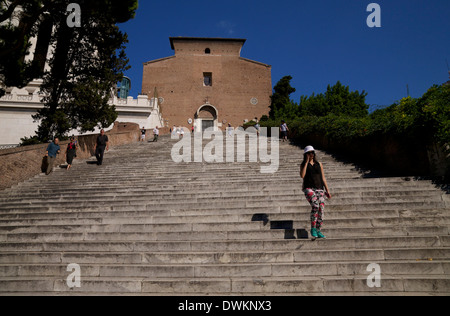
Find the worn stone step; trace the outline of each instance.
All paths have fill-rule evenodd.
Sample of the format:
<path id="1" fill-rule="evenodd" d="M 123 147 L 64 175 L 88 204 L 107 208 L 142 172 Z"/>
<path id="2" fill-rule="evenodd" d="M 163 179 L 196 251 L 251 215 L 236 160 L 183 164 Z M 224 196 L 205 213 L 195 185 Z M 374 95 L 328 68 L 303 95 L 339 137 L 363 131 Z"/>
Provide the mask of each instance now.
<path id="1" fill-rule="evenodd" d="M 50 219 L 54 220 L 61 219 L 76 219 L 105 218 L 116 217 L 121 218 L 125 217 L 130 218 L 153 218 L 155 223 L 173 222 L 186 222 L 185 217 L 192 217 L 199 222 L 212 222 L 218 219 L 223 222 L 236 221 L 240 222 L 255 221 L 260 221 L 264 222 L 297 219 L 305 216 L 311 212 L 307 208 L 281 212 L 281 208 L 271 209 L 229 209 L 225 212 L 221 210 L 217 212 L 212 211 L 211 214 L 202 213 L 201 215 L 192 213 L 182 215 L 178 214 L 174 215 L 170 210 L 156 212 L 152 211 L 137 210 L 133 211 L 108 211 L 103 209 L 82 211 L 78 210 L 52 211 L 46 208 L 40 211 L 36 210 L 29 212 L 6 212 L 0 215 L 0 221 L 9 220 L 33 220 Z M 382 218 L 413 217 L 446 217 L 448 213 L 445 209 L 419 209 L 415 210 L 375 210 L 371 212 L 363 211 L 350 211 L 326 212 L 327 219 Z M 255 213 L 259 211 L 263 213 Z"/>
<path id="2" fill-rule="evenodd" d="M 422 248 L 412 248 L 410 249 L 403 249 L 339 250 L 320 250 L 302 251 L 294 250 L 291 252 L 276 252 L 266 251 L 262 253 L 255 252 L 245 253 L 240 252 L 236 253 L 152 253 L 144 254 L 145 262 L 157 264 L 209 264 L 220 263 L 224 264 L 233 263 L 253 263 L 251 262 L 263 263 L 267 262 L 274 263 L 291 263 L 298 262 L 302 263 L 319 262 L 336 262 L 340 263 L 352 261 L 360 261 L 379 262 L 387 260 L 412 260 L 425 263 L 437 260 L 450 260 L 450 248 L 438 248 L 434 249 Z"/>
<path id="3" fill-rule="evenodd" d="M 263 220 L 256 220 L 248 216 L 246 221 L 241 221 L 236 217 L 232 217 L 227 221 L 217 221 L 218 218 L 209 217 L 202 221 L 197 220 L 197 217 L 191 216 L 186 216 L 181 218 L 169 217 L 141 217 L 88 218 L 84 219 L 70 218 L 58 219 L 0 220 L 0 233 L 8 233 L 33 229 L 37 228 L 43 231 L 52 226 L 58 226 L 64 230 L 71 230 L 90 231 L 100 230 L 101 231 L 122 231 L 149 232 L 172 231 L 183 232 L 187 231 L 192 232 L 211 231 L 211 232 L 255 229 L 260 230 L 266 226 L 272 229 L 286 229 L 301 228 L 305 223 L 309 223 L 309 218 L 308 213 L 304 212 L 302 216 L 297 215 L 290 220 L 282 220 L 276 221 L 272 220 L 268 224 Z M 404 226 L 423 226 L 448 225 L 450 228 L 450 217 L 417 217 L 377 218 L 328 219 L 325 225 L 330 228 L 343 228 L 347 229 L 356 228 L 396 227 L 397 228 Z M 304 217 L 304 220 L 299 220 L 300 217 Z"/>
<path id="4" fill-rule="evenodd" d="M 359 292 L 395 292 L 400 294 L 411 291 L 429 291 L 447 293 L 449 292 L 450 279 L 446 276 L 427 277 L 421 276 L 416 276 L 400 277 L 390 276 L 382 279 L 381 288 L 371 288 L 367 286 L 367 277 L 362 276 L 342 277 L 331 277 L 323 276 L 320 280 L 312 277 L 308 278 L 289 278 L 282 280 L 274 278 L 270 279 L 266 279 L 262 278 L 258 280 L 252 279 L 242 279 L 232 283 L 233 293 L 282 293 L 286 292 L 293 293 L 321 293 L 326 292 L 330 293 L 347 291 L 352 293 Z"/>
<path id="5" fill-rule="evenodd" d="M 96 194 L 106 193 L 112 190 L 118 194 L 122 192 L 128 192 L 132 191 L 137 192 L 147 191 L 149 193 L 172 195 L 180 193 L 189 193 L 193 194 L 200 193 L 237 192 L 245 193 L 246 192 L 257 191 L 272 192 L 283 191 L 283 187 L 276 185 L 272 186 L 263 181 L 251 184 L 246 183 L 238 184 L 227 184 L 227 190 L 223 190 L 225 185 L 221 184 L 218 185 L 214 183 L 198 185 L 184 182 L 180 184 L 171 183 L 166 185 L 159 184 L 157 188 L 143 184 L 134 183 L 134 186 L 114 185 L 109 184 L 93 186 L 85 185 L 79 188 L 72 186 L 68 186 L 65 190 L 61 185 L 52 189 L 36 189 L 36 186 L 27 190 L 33 191 L 32 195 L 47 194 L 53 196 L 57 196 L 65 194 L 70 194 L 84 196 L 89 196 L 91 193 Z M 329 184 L 333 192 L 347 194 L 351 192 L 357 194 L 360 192 L 383 192 L 387 195 L 391 192 L 403 192 L 408 195 L 408 190 L 419 191 L 425 190 L 428 192 L 437 190 L 431 186 L 425 186 L 418 184 L 409 184 L 405 182 L 398 183 L 394 186 L 390 184 L 386 186 L 380 186 L 380 183 L 374 183 L 370 185 L 367 183 L 362 184 L 341 182 L 334 185 Z M 292 186 L 299 189 L 292 194 L 304 195 L 301 191 L 301 183 Z M 18 192 L 15 197 L 21 197 Z M 287 192 L 293 188 L 286 188 Z M 8 196 L 14 197 L 14 193 Z M 25 191 L 25 188 L 20 189 Z"/>
<path id="6" fill-rule="evenodd" d="M 224 192 L 218 191 L 205 192 L 200 190 L 196 191 L 191 191 L 167 190 L 156 192 L 140 191 L 129 189 L 128 192 L 119 191 L 107 192 L 94 191 L 81 193 L 62 193 L 55 196 L 55 193 L 43 194 L 36 193 L 25 196 L 18 195 L 15 197 L 10 196 L 8 199 L 1 199 L 2 204 L 11 203 L 17 204 L 20 203 L 32 203 L 43 199 L 56 201 L 63 200 L 70 200 L 84 198 L 93 200 L 98 199 L 149 199 L 153 200 L 163 198 L 163 199 L 174 200 L 194 199 L 195 200 L 224 198 L 243 199 L 251 199 L 264 198 L 269 194 L 273 199 L 278 198 L 291 198 L 296 197 L 300 199 L 304 199 L 304 193 L 300 189 L 296 190 L 265 190 Z M 392 189 L 388 192 L 378 192 L 374 191 L 364 192 L 352 192 L 352 196 L 360 199 L 373 198 L 418 197 L 438 198 L 444 194 L 433 189 L 425 190 L 410 190 L 406 191 L 403 189 L 396 191 Z M 349 198 L 349 192 L 333 191 L 333 200 Z"/>
<path id="7" fill-rule="evenodd" d="M 208 179 L 215 175 L 220 175 L 225 176 L 229 180 L 240 180 L 249 171 L 259 172 L 260 168 L 258 164 L 247 165 L 235 164 L 220 164 L 222 168 L 208 168 L 201 165 L 189 164 L 181 167 L 172 163 L 159 169 L 151 169 L 141 168 L 140 166 L 130 167 L 117 166 L 110 170 L 102 169 L 101 177 L 98 173 L 78 173 L 76 168 L 70 171 L 62 170 L 57 173 L 62 172 L 67 179 L 74 182 L 98 180 L 98 179 L 109 180 L 129 181 L 131 177 L 137 180 L 144 180 L 149 176 L 159 179 L 167 178 L 168 179 Z M 273 174 L 256 174 L 253 176 L 262 179 L 276 179 L 284 177 L 291 179 L 299 178 L 299 172 L 293 174 L 291 170 L 293 166 L 280 166 L 277 172 Z M 324 165 L 327 177 L 348 177 L 352 178 L 361 177 L 364 175 L 350 169 L 338 167 L 332 167 Z M 46 178 L 40 177 L 36 178 L 37 182 L 47 179 L 48 183 L 55 185 L 58 181 L 58 177 L 51 176 Z M 299 164 L 296 168 L 300 170 Z M 114 175 L 114 171 L 119 172 Z M 170 169 L 166 167 L 175 167 Z"/>
<path id="8" fill-rule="evenodd" d="M 35 253 L 0 253 L 0 264 L 5 266 L 9 265 L 50 263 L 55 264 L 61 263 L 66 265 L 75 262 L 79 264 L 150 264 L 159 265 L 216 264 L 286 263 L 335 262 L 339 263 L 363 261 L 368 262 L 380 262 L 404 260 L 408 260 L 426 265 L 431 262 L 437 262 L 441 263 L 444 259 L 448 270 L 448 260 L 450 260 L 450 248 L 437 248 L 433 249 L 423 248 L 413 248 L 409 249 L 335 250 L 290 251 L 286 252 L 275 251 L 253 252 L 228 252 L 224 253 L 202 252 L 173 253 L 169 252 L 143 253 L 74 253 L 43 252 Z"/>
<path id="9" fill-rule="evenodd" d="M 128 205 L 124 206 L 110 205 L 99 206 L 90 204 L 86 206 L 74 205 L 64 208 L 57 206 L 43 206 L 37 207 L 33 205 L 26 207 L 12 208 L 1 210 L 1 214 L 13 214 L 27 212 L 61 212 L 61 210 L 68 212 L 93 212 L 98 211 L 125 212 L 149 212 L 156 215 L 163 215 L 169 212 L 173 216 L 198 215 L 235 214 L 241 212 L 252 212 L 259 214 L 266 212 L 277 212 L 281 213 L 288 212 L 310 211 L 310 207 L 306 204 L 298 205 L 295 203 L 292 205 L 287 205 L 280 202 L 262 206 L 257 204 L 249 205 L 220 206 L 202 205 L 197 204 L 190 208 L 186 208 L 186 204 L 177 208 L 172 205 Z M 384 211 L 402 212 L 422 210 L 426 208 L 430 210 L 446 210 L 446 202 L 442 201 L 440 202 L 430 202 L 426 203 L 412 202 L 394 203 L 372 204 L 365 204 L 363 208 L 359 205 L 326 205 L 326 213 L 341 212 L 348 212 L 361 211 L 362 208 L 367 212 Z"/>
<path id="10" fill-rule="evenodd" d="M 300 233 L 300 229 L 272 230 L 261 231 L 257 229 L 252 229 L 237 231 L 200 231 L 156 232 L 92 232 L 86 231 L 77 233 L 75 232 L 66 232 L 38 233 L 36 229 L 28 233 L 23 233 L 17 232 L 0 234 L 0 241 L 9 242 L 18 242 L 35 241 L 44 242 L 95 241 L 118 242 L 123 240 L 132 241 L 200 241 L 207 240 L 211 241 L 238 240 L 253 240 L 257 241 L 261 240 L 302 239 L 308 238 L 305 233 L 308 229 L 306 224 Z M 380 228 L 352 228 L 340 229 L 326 228 L 323 232 L 330 238 L 341 238 L 345 237 L 352 238 L 370 237 L 376 234 L 381 235 L 394 237 L 409 236 L 441 236 L 450 234 L 448 226 L 433 226 L 423 227 L 419 232 L 416 226 L 408 226 L 395 229 L 382 227 Z M 48 231 L 56 230 L 52 227 Z"/>
<path id="11" fill-rule="evenodd" d="M 268 183 L 267 178 L 254 178 L 242 177 L 238 180 L 227 180 L 226 175 L 222 177 L 213 174 L 210 179 L 203 179 L 192 181 L 188 181 L 184 178 L 176 181 L 172 179 L 158 180 L 158 185 L 178 185 L 176 186 L 213 190 L 219 190 L 226 186 L 231 189 L 246 187 L 250 186 L 260 188 L 267 187 Z M 90 188 L 96 190 L 121 188 L 125 187 L 148 187 L 148 179 L 123 181 L 108 181 L 102 178 L 85 183 L 79 184 L 62 184 L 58 182 L 50 186 L 43 178 L 43 183 L 36 183 L 24 185 L 19 188 L 23 190 L 34 189 L 45 184 L 46 190 L 57 192 L 62 189 L 69 190 L 76 190 L 80 184 L 84 189 Z M 382 184 L 386 184 L 400 186 L 405 188 L 416 187 L 422 187 L 422 185 L 432 185 L 430 184 L 422 184 L 421 181 L 405 181 L 401 179 L 394 179 L 386 178 L 382 181 L 379 179 L 367 179 L 353 178 L 351 179 L 327 179 L 330 188 L 367 187 L 373 187 Z M 301 188 L 302 183 L 299 177 L 296 177 L 290 182 L 297 183 L 297 187 Z M 274 187 L 278 185 L 276 180 L 285 182 L 286 180 L 283 176 L 278 179 L 272 179 Z"/>
<path id="12" fill-rule="evenodd" d="M 105 210 L 104 208 L 96 209 L 77 209 L 60 211 L 49 208 L 34 209 L 29 212 L 9 212 L 3 211 L 0 215 L 0 220 L 52 220 L 53 224 L 55 220 L 62 219 L 68 219 L 115 218 L 153 218 L 155 223 L 185 223 L 187 218 L 191 217 L 199 223 L 204 222 L 213 222 L 219 219 L 223 222 L 235 221 L 240 222 L 257 221 L 268 223 L 271 221 L 280 221 L 307 218 L 310 212 L 309 208 L 299 209 L 295 207 L 291 208 L 284 208 L 278 207 L 265 209 L 261 208 L 248 209 L 234 208 L 211 210 L 195 210 L 182 212 L 178 211 L 165 210 L 157 211 L 137 210 L 131 211 Z M 339 211 L 329 212 L 327 207 L 326 212 L 326 219 L 362 219 L 366 218 L 373 219 L 384 218 L 388 219 L 392 218 L 394 219 L 399 217 L 404 218 L 427 217 L 432 218 L 447 217 L 448 212 L 445 208 L 439 209 L 417 209 L 403 210 L 393 209 L 366 211 L 359 210 Z"/>
<path id="13" fill-rule="evenodd" d="M 441 247 L 450 247 L 450 241 L 446 236 L 396 236 L 392 237 L 371 237 L 349 238 L 329 238 L 325 240 L 314 242 L 307 240 L 238 240 L 225 241 L 223 240 L 217 241 L 167 241 L 163 242 L 157 241 L 133 241 L 99 242 L 94 241 L 60 242 L 37 242 L 33 241 L 21 242 L 4 242 L 0 243 L 0 252 L 35 252 L 39 251 L 54 252 L 60 251 L 71 252 L 102 252 L 106 251 L 121 252 L 137 251 L 138 252 L 182 252 L 191 251 L 195 252 L 204 251 L 210 252 L 223 251 L 271 251 L 276 250 L 280 251 L 302 249 L 315 249 L 319 246 L 323 249 L 363 249 L 386 248 L 406 248 L 411 247 L 415 248 L 426 247 L 432 248 Z"/>
<path id="14" fill-rule="evenodd" d="M 315 264 L 297 263 L 280 263 L 268 264 L 264 263 L 242 264 L 222 264 L 204 265 L 200 264 L 192 265 L 151 265 L 147 264 L 131 265 L 97 265 L 83 264 L 80 268 L 84 279 L 91 277 L 107 278 L 111 277 L 144 278 L 170 278 L 175 280 L 181 278 L 242 277 L 303 277 L 326 276 L 355 275 L 362 275 L 367 272 L 367 268 L 370 263 L 361 263 L 357 262 L 349 263 L 342 262 L 338 263 L 311 262 Z M 413 275 L 442 276 L 450 272 L 450 261 L 434 261 L 430 263 L 411 261 L 384 262 L 380 265 L 382 273 L 386 275 L 405 276 Z M 0 265 L 0 278 L 15 277 L 31 277 L 38 275 L 45 277 L 62 277 L 67 276 L 67 265 L 57 264 L 33 265 Z"/>
<path id="15" fill-rule="evenodd" d="M 172 201 L 190 199 L 197 201 L 213 199 L 232 199 L 236 200 L 241 199 L 260 199 L 264 200 L 270 194 L 271 199 L 278 198 L 286 198 L 291 199 L 296 197 L 303 198 L 304 194 L 300 189 L 296 190 L 264 191 L 259 190 L 257 191 L 213 192 L 196 191 L 186 192 L 181 192 L 177 190 L 168 190 L 156 192 L 140 191 L 135 191 L 129 188 L 128 192 L 108 192 L 92 191 L 87 195 L 88 192 L 82 194 L 66 193 L 55 195 L 55 193 L 43 194 L 31 194 L 24 196 L 9 197 L 8 199 L 0 199 L 4 206 L 40 202 L 43 198 L 47 201 L 68 201 L 81 198 L 94 201 L 107 199 L 110 200 L 124 199 L 131 200 L 152 200 L 163 199 L 168 201 Z M 388 192 L 352 192 L 352 198 L 357 198 L 356 202 L 361 199 L 386 198 L 400 198 L 413 197 L 438 198 L 444 194 L 431 188 L 428 190 L 410 190 L 406 191 L 403 189 L 397 191 L 391 190 Z M 348 192 L 333 192 L 333 200 L 350 199 Z"/>
<path id="16" fill-rule="evenodd" d="M 360 208 L 359 204 L 352 204 L 352 202 L 364 203 L 364 207 L 368 210 L 388 207 L 393 208 L 409 208 L 414 209 L 426 206 L 433 208 L 437 207 L 446 208 L 446 203 L 440 195 L 439 198 L 431 201 L 425 197 L 384 198 L 350 199 L 331 200 L 327 202 L 327 208 L 331 210 L 352 210 Z M 105 200 L 88 200 L 81 202 L 77 202 L 77 206 L 82 207 L 113 207 L 117 209 L 137 210 L 143 207 L 148 210 L 187 209 L 214 209 L 214 198 L 209 202 L 205 200 L 195 201 L 188 200 L 183 202 L 176 200 L 171 201 L 131 200 Z M 306 199 L 298 199 L 300 198 L 273 200 L 269 198 L 265 200 L 258 199 L 250 200 L 243 199 L 215 201 L 220 202 L 219 207 L 226 208 L 234 208 L 239 207 L 243 208 L 264 207 L 287 207 L 291 206 L 302 207 L 306 207 L 309 205 Z M 16 210 L 33 209 L 40 207 L 50 207 L 56 209 L 62 209 L 74 207 L 74 201 L 45 201 L 33 203 L 11 203 L 0 205 L 0 211 L 5 210 L 12 211 Z"/>
<path id="17" fill-rule="evenodd" d="M 6 210 L 19 207 L 23 205 L 25 207 L 30 206 L 41 207 L 47 205 L 51 206 L 59 204 L 69 209 L 78 205 L 85 207 L 89 203 L 97 203 L 133 204 L 137 205 L 145 203 L 149 205 L 170 204 L 176 204 L 180 202 L 199 203 L 204 203 L 217 202 L 214 204 L 221 205 L 222 203 L 245 202 L 297 202 L 303 204 L 308 204 L 306 200 L 303 192 L 293 193 L 275 192 L 250 192 L 243 191 L 232 194 L 221 194 L 220 192 L 202 193 L 197 194 L 193 192 L 183 193 L 173 195 L 164 193 L 135 193 L 131 194 L 113 193 L 103 196 L 99 192 L 88 196 L 72 196 L 64 195 L 38 198 L 37 196 L 20 199 L 16 198 L 1 202 L 0 208 Z M 398 192 L 392 192 L 388 194 L 367 194 L 355 192 L 351 197 L 346 193 L 333 193 L 333 199 L 326 202 L 327 205 L 336 205 L 354 202 L 354 204 L 358 203 L 413 202 L 427 202 L 444 201 L 446 196 L 438 192 L 417 192 L 413 191 L 408 193 Z M 73 199 L 77 200 L 76 204 Z"/>
<path id="18" fill-rule="evenodd" d="M 367 276 L 338 277 L 334 276 L 312 277 L 297 277 L 245 278 L 172 279 L 112 278 L 103 279 L 95 278 L 84 278 L 81 288 L 69 289 L 66 280 L 59 278 L 47 278 L 43 279 L 31 278 L 6 278 L 0 280 L 0 291 L 4 293 L 11 293 L 36 291 L 44 293 L 53 293 L 62 292 L 71 293 L 75 292 L 92 293 L 153 293 L 158 294 L 195 293 L 199 294 L 218 293 L 227 293 L 234 295 L 257 293 L 264 294 L 288 293 L 292 294 L 299 293 L 339 293 L 346 292 L 355 293 L 359 292 L 366 293 L 386 292 L 399 294 L 411 292 L 429 292 L 449 294 L 450 280 L 447 276 L 417 276 L 412 275 L 403 277 L 388 276 L 383 279 L 381 288 L 370 288 L 367 284 Z"/>

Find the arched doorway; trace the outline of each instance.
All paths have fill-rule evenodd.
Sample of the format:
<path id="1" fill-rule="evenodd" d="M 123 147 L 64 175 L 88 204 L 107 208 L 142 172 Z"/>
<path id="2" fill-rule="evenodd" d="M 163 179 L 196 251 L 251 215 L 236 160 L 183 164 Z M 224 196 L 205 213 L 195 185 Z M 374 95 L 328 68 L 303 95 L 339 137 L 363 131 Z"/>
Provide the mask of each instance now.
<path id="1" fill-rule="evenodd" d="M 203 132 L 209 128 L 213 128 L 215 132 L 218 128 L 218 110 L 213 106 L 209 104 L 205 104 L 199 108 L 195 116 L 195 131 L 198 132 Z"/>

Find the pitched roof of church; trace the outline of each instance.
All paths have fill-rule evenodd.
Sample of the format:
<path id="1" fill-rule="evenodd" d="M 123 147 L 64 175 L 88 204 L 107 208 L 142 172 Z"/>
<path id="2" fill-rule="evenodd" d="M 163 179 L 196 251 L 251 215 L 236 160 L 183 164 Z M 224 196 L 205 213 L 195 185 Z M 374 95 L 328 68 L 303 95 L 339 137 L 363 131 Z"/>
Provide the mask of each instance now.
<path id="1" fill-rule="evenodd" d="M 231 42 L 242 42 L 242 45 L 244 45 L 246 41 L 246 39 L 228 38 L 217 38 L 197 37 L 170 37 L 171 48 L 174 49 L 174 41 L 178 40 L 189 41 L 207 41 L 211 42 L 212 41 Z"/>

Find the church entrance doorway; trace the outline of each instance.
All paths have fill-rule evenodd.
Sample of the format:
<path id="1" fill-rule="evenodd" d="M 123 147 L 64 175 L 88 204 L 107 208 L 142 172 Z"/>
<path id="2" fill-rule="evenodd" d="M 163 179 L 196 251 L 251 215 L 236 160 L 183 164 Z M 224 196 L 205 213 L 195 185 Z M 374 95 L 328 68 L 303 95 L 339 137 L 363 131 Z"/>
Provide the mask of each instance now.
<path id="1" fill-rule="evenodd" d="M 203 132 L 207 129 L 213 128 L 214 132 L 218 130 L 218 113 L 217 109 L 213 106 L 209 104 L 206 104 L 199 108 L 195 116 L 195 131 L 198 132 Z"/>
<path id="2" fill-rule="evenodd" d="M 209 120 L 203 119 L 202 122 L 202 132 L 203 132 L 208 129 L 210 128 L 214 128 L 214 120 Z"/>

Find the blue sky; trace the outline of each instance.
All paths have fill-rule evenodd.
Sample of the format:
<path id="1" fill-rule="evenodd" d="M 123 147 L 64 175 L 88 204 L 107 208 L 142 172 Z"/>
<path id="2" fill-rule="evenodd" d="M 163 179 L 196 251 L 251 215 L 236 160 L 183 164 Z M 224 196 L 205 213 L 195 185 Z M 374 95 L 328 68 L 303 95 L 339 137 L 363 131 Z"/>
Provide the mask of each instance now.
<path id="1" fill-rule="evenodd" d="M 119 27 L 130 35 L 127 52 L 132 68 L 125 73 L 132 79 L 131 95 L 135 97 L 141 92 L 143 66 L 144 62 L 174 55 L 169 42 L 169 36 L 243 38 L 248 39 L 240 56 L 272 65 L 272 79 L 273 87 L 283 76 L 290 75 L 294 78 L 291 83 L 298 91 L 291 97 L 298 103 L 301 95 L 324 92 L 328 84 L 334 84 L 339 80 L 353 90 L 368 92 L 367 103 L 372 105 L 387 106 L 407 95 L 407 84 L 412 97 L 420 97 L 434 84 L 442 84 L 448 80 L 446 58 L 450 64 L 450 0 L 307 0 L 229 0 L 225 1 L 209 0 L 183 0 L 161 1 L 140 0 L 136 18 Z M 381 28 L 368 28 L 366 21 L 370 13 L 366 11 L 368 5 L 374 2 L 381 6 Z"/>

